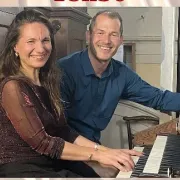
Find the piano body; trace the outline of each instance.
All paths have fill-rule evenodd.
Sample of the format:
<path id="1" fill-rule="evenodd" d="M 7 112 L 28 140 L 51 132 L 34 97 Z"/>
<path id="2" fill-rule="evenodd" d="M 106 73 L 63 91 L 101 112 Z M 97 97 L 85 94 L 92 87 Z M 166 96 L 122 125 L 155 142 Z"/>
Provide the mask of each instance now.
<path id="1" fill-rule="evenodd" d="M 177 133 L 176 129 L 177 119 L 155 126 L 145 130 L 138 133 L 134 140 L 134 144 L 139 145 L 133 148 L 138 151 L 144 152 L 144 156 L 140 157 L 132 157 L 136 165 L 133 171 L 129 172 L 118 172 L 117 168 L 110 167 L 106 167 L 95 162 L 87 162 L 88 165 L 95 170 L 95 171 L 100 177 L 107 178 L 115 178 L 113 177 L 121 178 L 148 177 L 152 178 L 163 177 L 168 177 L 168 168 L 172 169 L 176 171 L 179 167 L 180 170 L 180 137 Z M 180 178 L 180 171 L 178 170 L 179 176 Z"/>
<path id="2" fill-rule="evenodd" d="M 168 177 L 168 168 L 172 168 L 175 169 L 180 168 L 180 137 L 177 133 L 176 129 L 177 119 L 175 119 L 168 122 L 148 128 L 148 129 L 136 133 L 133 144 L 139 145 L 133 149 L 140 151 L 142 151 L 146 154 L 140 158 L 136 157 L 132 157 L 136 165 L 134 170 L 130 172 L 118 172 L 117 168 L 108 167 L 98 164 L 94 162 L 87 162 L 88 165 L 94 169 L 97 174 L 101 177 L 106 178 L 115 178 L 113 177 L 122 178 L 148 177 L 151 178 L 164 177 Z M 179 160 L 177 164 L 175 160 Z"/>
<path id="3" fill-rule="evenodd" d="M 144 152 L 144 156 L 139 157 L 133 157 L 133 159 L 136 165 L 135 166 L 134 170 L 130 172 L 119 172 L 117 176 L 117 178 L 133 178 L 137 177 L 146 178 L 144 177 L 153 178 L 159 178 L 157 177 L 166 178 L 173 176 L 180 177 L 180 136 L 174 134 L 170 134 L 166 136 L 158 135 L 155 141 L 153 146 L 137 147 L 133 148 L 139 151 Z"/>

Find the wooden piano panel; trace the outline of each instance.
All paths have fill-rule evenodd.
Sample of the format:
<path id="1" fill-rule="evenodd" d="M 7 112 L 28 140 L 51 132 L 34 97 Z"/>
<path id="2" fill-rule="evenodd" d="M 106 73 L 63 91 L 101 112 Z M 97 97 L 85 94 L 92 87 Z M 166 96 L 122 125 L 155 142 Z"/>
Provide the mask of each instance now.
<path id="1" fill-rule="evenodd" d="M 175 119 L 170 121 L 169 121 L 165 123 L 151 127 L 145 130 L 141 131 L 137 133 L 136 133 L 134 138 L 133 143 L 135 146 L 138 145 L 153 145 L 157 135 L 166 134 L 176 134 L 176 122 L 177 120 Z"/>

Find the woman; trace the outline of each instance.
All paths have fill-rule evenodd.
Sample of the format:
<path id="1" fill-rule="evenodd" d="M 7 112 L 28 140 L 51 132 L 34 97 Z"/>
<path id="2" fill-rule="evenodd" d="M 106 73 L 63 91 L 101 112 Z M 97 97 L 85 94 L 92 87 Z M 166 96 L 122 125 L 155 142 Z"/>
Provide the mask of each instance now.
<path id="1" fill-rule="evenodd" d="M 98 177 L 98 175 L 82 161 L 93 161 L 98 162 L 104 165 L 112 166 L 120 170 L 125 171 L 131 170 L 134 165 L 130 155 L 142 155 L 134 150 L 127 151 L 110 149 L 96 144 L 80 136 L 68 127 L 63 115 L 63 110 L 61 105 L 58 84 L 60 75 L 56 69 L 55 60 L 55 50 L 53 33 L 53 29 L 47 18 L 40 12 L 32 10 L 26 10 L 19 13 L 15 18 L 9 28 L 6 38 L 4 48 L 0 57 L 1 64 L 0 68 L 1 78 L 0 93 L 1 101 L 0 108 L 1 112 L 0 131 L 1 142 L 0 151 L 0 177 L 75 177 L 79 176 L 94 177 Z"/>

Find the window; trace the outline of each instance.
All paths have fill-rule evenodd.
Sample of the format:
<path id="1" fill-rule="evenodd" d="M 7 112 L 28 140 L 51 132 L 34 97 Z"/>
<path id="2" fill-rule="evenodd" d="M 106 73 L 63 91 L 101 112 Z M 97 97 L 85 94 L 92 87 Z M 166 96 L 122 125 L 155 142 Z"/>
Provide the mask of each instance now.
<path id="1" fill-rule="evenodd" d="M 136 69 L 135 54 L 135 43 L 124 43 L 123 47 L 124 46 L 123 58 L 123 62 L 133 70 L 135 71 Z"/>

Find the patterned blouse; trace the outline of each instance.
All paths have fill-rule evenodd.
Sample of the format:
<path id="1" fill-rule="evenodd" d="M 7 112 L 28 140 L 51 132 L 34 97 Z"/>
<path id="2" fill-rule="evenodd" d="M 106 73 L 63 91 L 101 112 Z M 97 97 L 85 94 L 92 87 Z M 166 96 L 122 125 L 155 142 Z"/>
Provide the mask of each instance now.
<path id="1" fill-rule="evenodd" d="M 57 112 L 53 106 L 50 100 L 49 95 L 45 88 L 41 86 L 33 85 L 24 80 L 20 78 L 12 78 L 10 77 L 3 80 L 0 85 L 0 152 L 0 164 L 35 158 L 45 155 L 50 157 L 59 159 L 61 155 L 66 140 L 73 143 L 78 136 L 76 132 L 69 128 L 67 124 L 63 115 L 59 116 Z"/>

